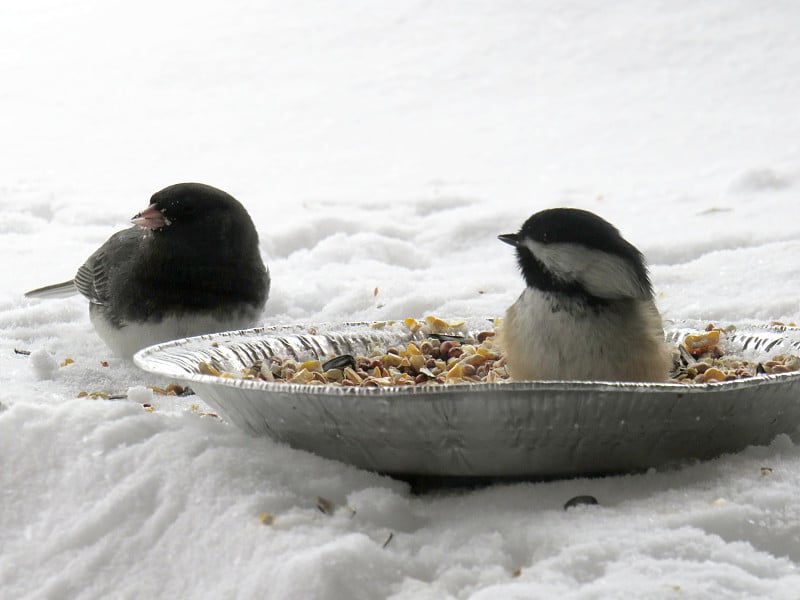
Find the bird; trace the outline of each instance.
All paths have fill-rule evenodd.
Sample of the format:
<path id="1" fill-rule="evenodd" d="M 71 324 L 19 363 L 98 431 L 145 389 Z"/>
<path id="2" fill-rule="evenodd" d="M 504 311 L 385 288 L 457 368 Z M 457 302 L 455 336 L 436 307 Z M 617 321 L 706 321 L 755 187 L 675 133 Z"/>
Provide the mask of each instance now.
<path id="1" fill-rule="evenodd" d="M 590 211 L 563 207 L 543 210 L 532 215 L 516 233 L 498 235 L 499 240 L 515 247 L 518 265 L 526 284 L 524 291 L 507 310 L 501 322 L 499 341 L 504 350 L 509 374 L 514 380 L 550 380 L 660 382 L 667 380 L 673 363 L 672 353 L 665 341 L 662 320 L 655 303 L 653 289 L 643 254 L 624 238 L 612 224 Z"/>
<path id="2" fill-rule="evenodd" d="M 270 274 L 261 257 L 257 229 L 243 205 L 226 192 L 203 183 L 177 183 L 152 194 L 148 207 L 132 217 L 133 226 L 115 233 L 86 260 L 71 280 L 29 291 L 24 296 L 31 298 L 63 297 L 79 293 L 89 299 L 90 319 L 98 335 L 116 355 L 127 359 L 144 347 L 183 337 L 251 327 L 260 316 L 269 295 Z"/>

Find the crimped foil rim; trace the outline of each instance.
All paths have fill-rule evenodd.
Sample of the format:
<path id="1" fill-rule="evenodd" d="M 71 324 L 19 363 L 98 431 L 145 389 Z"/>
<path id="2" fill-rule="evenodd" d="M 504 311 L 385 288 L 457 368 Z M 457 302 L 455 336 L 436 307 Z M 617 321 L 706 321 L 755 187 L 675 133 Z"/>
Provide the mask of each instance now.
<path id="1" fill-rule="evenodd" d="M 274 382 L 208 375 L 186 371 L 176 364 L 171 351 L 182 350 L 187 353 L 198 352 L 198 347 L 211 347 L 212 343 L 233 342 L 238 337 L 251 339 L 289 337 L 302 335 L 351 334 L 372 329 L 370 322 L 345 322 L 310 324 L 300 323 L 223 332 L 173 340 L 140 350 L 134 357 L 134 363 L 140 368 L 150 373 L 202 384 L 275 393 L 301 393 L 314 396 L 357 396 L 391 398 L 421 395 L 430 396 L 459 394 L 467 396 L 484 393 L 509 392 L 585 391 L 589 393 L 604 392 L 647 394 L 704 394 L 728 390 L 752 388 L 781 383 L 800 377 L 800 371 L 776 374 L 765 374 L 739 380 L 705 383 L 595 381 L 557 380 L 513 381 L 498 383 L 465 383 L 419 386 L 352 387 Z M 767 332 L 773 334 L 793 334 L 785 339 L 800 351 L 800 328 L 757 323 L 745 323 L 740 326 L 748 333 Z M 667 322 L 667 331 L 685 329 L 701 330 L 708 321 L 683 320 Z M 308 334 L 309 329 L 319 330 L 318 334 Z M 165 366 L 170 364 L 176 368 L 170 369 Z"/>

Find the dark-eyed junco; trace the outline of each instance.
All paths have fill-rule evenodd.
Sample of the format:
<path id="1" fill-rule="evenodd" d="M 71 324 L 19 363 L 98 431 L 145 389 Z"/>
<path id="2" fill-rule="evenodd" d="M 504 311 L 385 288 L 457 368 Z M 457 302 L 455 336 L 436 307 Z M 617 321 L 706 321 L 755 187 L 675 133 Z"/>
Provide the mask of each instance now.
<path id="1" fill-rule="evenodd" d="M 270 277 L 260 255 L 257 231 L 245 208 L 229 194 L 210 186 L 197 183 L 180 183 L 166 188 L 153 195 L 147 208 L 133 217 L 134 226 L 114 234 L 80 267 L 73 280 L 27 292 L 26 297 L 59 297 L 79 292 L 90 300 L 90 318 L 98 334 L 116 354 L 129 357 L 143 347 L 172 339 L 251 326 L 259 316 L 268 297 Z"/>
<path id="2" fill-rule="evenodd" d="M 507 311 L 503 321 L 500 338 L 506 354 L 509 371 L 513 379 L 533 380 L 663 381 L 667 379 L 672 363 L 671 352 L 665 343 L 662 322 L 654 302 L 652 287 L 642 253 L 621 236 L 614 226 L 591 212 L 566 208 L 555 208 L 536 213 L 527 220 L 518 233 L 501 235 L 499 239 L 515 247 L 519 266 L 528 287 Z"/>

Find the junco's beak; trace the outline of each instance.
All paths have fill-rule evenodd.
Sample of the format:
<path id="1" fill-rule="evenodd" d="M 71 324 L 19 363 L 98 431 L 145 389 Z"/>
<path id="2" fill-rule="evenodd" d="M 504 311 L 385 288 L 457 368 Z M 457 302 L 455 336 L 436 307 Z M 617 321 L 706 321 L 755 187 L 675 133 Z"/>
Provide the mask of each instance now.
<path id="1" fill-rule="evenodd" d="M 131 220 L 132 223 L 140 227 L 153 230 L 159 229 L 170 224 L 169 220 L 164 216 L 162 212 L 155 207 L 155 205 L 150 205 L 148 208 L 135 215 Z"/>
<path id="2" fill-rule="evenodd" d="M 518 234 L 503 234 L 498 236 L 499 240 L 515 247 L 519 245 L 519 238 Z"/>

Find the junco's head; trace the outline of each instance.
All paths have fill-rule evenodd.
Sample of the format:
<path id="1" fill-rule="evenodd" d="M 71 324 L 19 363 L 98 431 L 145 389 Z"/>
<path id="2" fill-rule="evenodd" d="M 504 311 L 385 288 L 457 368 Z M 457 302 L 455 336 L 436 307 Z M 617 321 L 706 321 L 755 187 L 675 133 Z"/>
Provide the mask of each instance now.
<path id="1" fill-rule="evenodd" d="M 518 263 L 526 283 L 526 289 L 507 311 L 502 325 L 501 336 L 510 373 L 514 379 L 660 381 L 667 377 L 671 360 L 664 344 L 661 320 L 653 299 L 653 290 L 643 256 L 634 246 L 625 240 L 614 226 L 589 211 L 567 208 L 554 208 L 536 213 L 525 222 L 518 233 L 500 235 L 498 239 L 515 247 Z"/>
<path id="2" fill-rule="evenodd" d="M 133 224 L 152 231 L 156 239 L 163 237 L 176 244 L 179 238 L 190 238 L 193 245 L 200 247 L 214 240 L 236 236 L 243 239 L 234 240 L 237 245 L 248 245 L 257 240 L 257 233 L 249 215 L 243 206 L 235 198 L 223 191 L 208 185 L 197 183 L 180 183 L 163 189 L 151 196 L 150 205 L 131 219 Z"/>

